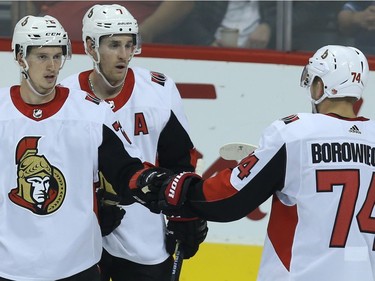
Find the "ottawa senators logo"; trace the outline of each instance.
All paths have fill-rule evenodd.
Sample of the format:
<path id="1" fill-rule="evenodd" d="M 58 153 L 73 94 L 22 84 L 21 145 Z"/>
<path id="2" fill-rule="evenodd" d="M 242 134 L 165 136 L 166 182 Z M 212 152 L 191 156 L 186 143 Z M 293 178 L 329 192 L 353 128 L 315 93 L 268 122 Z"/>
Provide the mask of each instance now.
<path id="1" fill-rule="evenodd" d="M 40 137 L 25 137 L 19 141 L 16 149 L 17 179 L 18 186 L 11 190 L 8 195 L 11 201 L 16 204 L 31 211 L 36 214 L 45 215 L 52 213 L 59 209 L 65 197 L 66 189 L 66 184 L 65 179 L 60 170 L 50 164 L 44 155 L 38 155 L 38 150 L 37 148 Z"/>
<path id="2" fill-rule="evenodd" d="M 91 18 L 93 14 L 93 8 L 92 8 L 89 13 L 88 16 L 88 18 Z"/>
<path id="3" fill-rule="evenodd" d="M 24 18 L 26 19 L 21 23 L 21 26 L 25 26 L 27 24 L 29 17 Z"/>

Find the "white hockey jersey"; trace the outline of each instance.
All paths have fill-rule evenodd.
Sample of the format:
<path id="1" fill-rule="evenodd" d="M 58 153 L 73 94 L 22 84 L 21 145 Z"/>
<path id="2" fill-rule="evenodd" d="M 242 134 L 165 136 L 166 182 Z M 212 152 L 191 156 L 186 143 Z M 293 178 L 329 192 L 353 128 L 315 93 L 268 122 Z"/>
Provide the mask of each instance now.
<path id="1" fill-rule="evenodd" d="M 176 173 L 184 171 L 194 171 L 196 163 L 196 152 L 188 134 L 188 122 L 184 113 L 180 95 L 172 79 L 162 74 L 137 67 L 128 69 L 125 84 L 120 94 L 113 99 L 105 100 L 111 104 L 113 110 L 134 144 L 141 150 L 144 160 L 162 167 L 170 169 Z M 141 264 L 151 265 L 163 262 L 169 255 L 165 249 L 165 220 L 163 215 L 152 213 L 141 204 L 135 203 L 124 206 L 126 213 L 119 227 L 103 238 L 103 247 L 112 255 Z M 92 70 L 73 75 L 63 80 L 61 84 L 80 89 L 94 95 L 89 85 L 88 78 Z"/>
<path id="2" fill-rule="evenodd" d="M 102 172 L 114 182 L 117 192 L 122 193 L 119 188 L 126 190 L 126 184 L 135 171 L 142 169 L 143 165 L 139 159 L 133 158 L 125 151 L 124 146 L 134 155 L 138 154 L 132 145 L 127 144 L 120 128 L 116 135 L 111 128 L 114 124 L 119 128 L 119 124 L 109 106 L 105 103 L 86 98 L 86 93 L 57 86 L 55 99 L 45 104 L 33 105 L 24 103 L 20 95 L 20 86 L 8 88 L 0 89 L 0 158 L 3 164 L 0 173 L 0 276 L 7 279 L 21 281 L 51 281 L 71 276 L 96 264 L 101 257 L 102 245 L 102 238 L 94 207 L 94 184 L 99 166 L 109 167 Z"/>
<path id="3" fill-rule="evenodd" d="M 258 149 L 244 159 L 232 170 L 228 169 L 190 189 L 188 195 L 194 210 L 200 217 L 216 221 L 231 221 L 243 217 L 273 195 L 271 213 L 258 277 L 257 281 L 306 281 L 329 280 L 351 281 L 355 280 L 368 281 L 375 281 L 375 209 L 375 122 L 361 117 L 350 119 L 342 118 L 336 115 L 308 114 L 297 114 L 276 121 L 265 130 Z"/>

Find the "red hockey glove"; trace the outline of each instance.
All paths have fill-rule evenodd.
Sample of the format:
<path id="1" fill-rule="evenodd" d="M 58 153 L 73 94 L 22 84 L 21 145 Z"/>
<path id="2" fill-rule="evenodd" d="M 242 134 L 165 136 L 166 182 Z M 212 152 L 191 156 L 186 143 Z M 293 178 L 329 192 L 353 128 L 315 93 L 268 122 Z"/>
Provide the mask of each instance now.
<path id="1" fill-rule="evenodd" d="M 208 229 L 207 225 L 207 221 L 199 218 L 181 219 L 183 218 L 175 218 L 171 217 L 168 221 L 166 233 L 166 249 L 169 254 L 173 255 L 176 247 L 177 241 L 179 241 L 184 253 L 184 259 L 188 259 L 194 256 L 198 250 L 200 245 L 205 239 L 207 235 Z"/>
<path id="2" fill-rule="evenodd" d="M 151 168 L 140 171 L 133 176 L 130 182 L 130 188 L 134 198 L 140 203 L 144 205 L 153 212 L 158 213 L 162 212 L 168 215 L 171 214 L 180 215 L 180 213 L 176 212 L 183 204 L 186 199 L 186 193 L 192 181 L 201 180 L 200 176 L 194 173 L 188 172 L 181 173 L 177 175 L 171 175 L 171 171 L 161 168 Z"/>
<path id="3" fill-rule="evenodd" d="M 172 210 L 178 209 L 184 204 L 186 200 L 186 196 L 188 189 L 192 183 L 202 179 L 199 175 L 192 172 L 184 172 L 170 177 L 165 181 L 161 187 L 159 201 L 159 206 L 164 213 L 168 215 L 168 210 L 174 211 Z"/>

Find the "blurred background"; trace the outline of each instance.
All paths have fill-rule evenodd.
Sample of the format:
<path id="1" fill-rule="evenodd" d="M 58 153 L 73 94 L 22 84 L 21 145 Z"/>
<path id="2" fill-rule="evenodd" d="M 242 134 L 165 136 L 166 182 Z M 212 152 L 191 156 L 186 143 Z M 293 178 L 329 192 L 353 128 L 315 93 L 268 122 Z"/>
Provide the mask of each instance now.
<path id="1" fill-rule="evenodd" d="M 113 2 L 125 6 L 138 21 L 143 42 L 155 44 L 195 45 L 202 46 L 248 48 L 257 49 L 271 49 L 281 51 L 312 51 L 324 45 L 331 44 L 340 44 L 356 46 L 367 54 L 375 54 L 375 7 L 375 1 L 236 1 L 117 1 Z M 0 1 L 0 37 L 11 38 L 14 24 L 26 14 L 41 15 L 48 14 L 57 18 L 67 30 L 72 41 L 81 41 L 82 17 L 89 7 L 96 3 L 112 3 L 108 1 Z"/>
<path id="2" fill-rule="evenodd" d="M 132 59 L 132 66 L 140 66 L 170 75 L 175 81 L 183 99 L 191 130 L 191 138 L 204 159 L 203 177 L 207 178 L 224 168 L 237 165 L 236 161 L 226 161 L 218 156 L 219 147 L 228 142 L 247 142 L 257 144 L 263 129 L 276 119 L 298 112 L 310 112 L 311 108 L 307 92 L 299 86 L 301 72 L 312 52 L 325 45 L 336 44 L 356 46 L 368 56 L 371 70 L 366 94 L 357 107 L 361 115 L 374 119 L 375 83 L 375 1 L 168 1 L 0 1 L 0 62 L 9 62 L 13 60 L 10 43 L 14 26 L 25 15 L 43 15 L 48 14 L 57 18 L 68 32 L 72 45 L 74 55 L 61 71 L 59 80 L 78 72 L 92 68 L 92 60 L 84 53 L 81 35 L 83 14 L 93 5 L 117 3 L 126 7 L 138 21 L 144 47 L 141 55 Z M 185 260 L 180 280 L 251 281 L 256 280 L 270 209 L 270 200 L 245 218 L 231 223 L 209 223 L 209 234 L 194 259 Z M 5 63 L 1 71 L 0 87 L 19 83 L 20 75 L 17 64 Z"/>

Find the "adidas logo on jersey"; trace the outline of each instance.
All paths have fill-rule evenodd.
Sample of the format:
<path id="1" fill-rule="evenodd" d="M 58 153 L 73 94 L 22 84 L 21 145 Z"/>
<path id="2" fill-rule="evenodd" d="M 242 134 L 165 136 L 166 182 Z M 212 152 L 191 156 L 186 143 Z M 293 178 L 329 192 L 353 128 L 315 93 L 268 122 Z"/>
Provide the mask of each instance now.
<path id="1" fill-rule="evenodd" d="M 361 134 L 361 133 L 357 126 L 355 125 L 353 125 L 349 130 L 349 132 L 354 133 Z"/>

